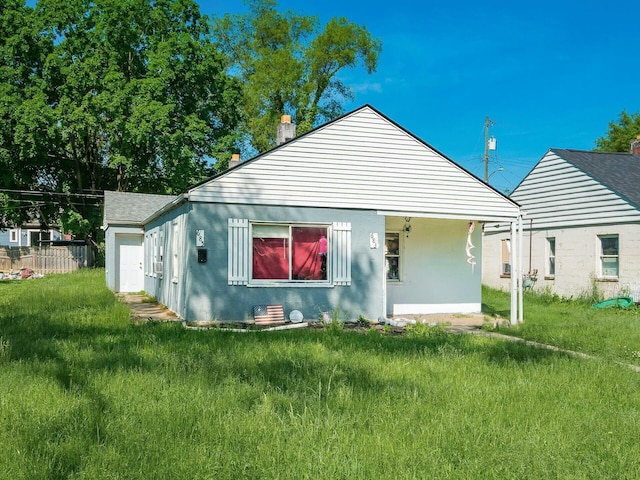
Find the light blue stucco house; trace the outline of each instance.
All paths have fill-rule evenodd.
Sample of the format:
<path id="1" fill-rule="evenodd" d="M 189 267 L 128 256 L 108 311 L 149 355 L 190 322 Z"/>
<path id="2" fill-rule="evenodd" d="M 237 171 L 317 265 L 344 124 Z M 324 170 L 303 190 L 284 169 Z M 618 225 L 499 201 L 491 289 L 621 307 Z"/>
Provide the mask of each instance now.
<path id="1" fill-rule="evenodd" d="M 373 108 L 367 105 L 300 136 L 287 135 L 293 126 L 285 121 L 278 128 L 285 133 L 284 143 L 188 189 L 177 197 L 157 197 L 159 206 L 143 218 L 140 214 L 126 225 L 113 223 L 115 208 L 109 193 L 105 197 L 105 222 L 107 249 L 107 282 L 114 291 L 143 289 L 186 320 L 251 321 L 255 305 L 282 304 L 286 315 L 297 309 L 307 318 L 317 318 L 320 312 L 338 310 L 350 318 L 416 314 L 479 312 L 481 308 L 482 222 L 517 222 L 521 216 L 518 205 Z M 131 210 L 134 198 L 124 201 Z"/>

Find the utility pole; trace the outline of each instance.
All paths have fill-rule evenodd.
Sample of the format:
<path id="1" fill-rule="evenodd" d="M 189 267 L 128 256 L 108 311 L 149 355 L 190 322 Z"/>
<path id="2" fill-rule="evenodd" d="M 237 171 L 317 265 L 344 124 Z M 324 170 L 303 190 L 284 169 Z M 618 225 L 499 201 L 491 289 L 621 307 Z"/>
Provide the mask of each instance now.
<path id="1" fill-rule="evenodd" d="M 494 122 L 486 115 L 485 122 L 485 134 L 484 157 L 484 182 L 488 184 L 489 178 L 489 152 L 490 148 L 489 141 L 490 140 L 489 135 L 489 131 L 490 127 L 494 125 Z"/>

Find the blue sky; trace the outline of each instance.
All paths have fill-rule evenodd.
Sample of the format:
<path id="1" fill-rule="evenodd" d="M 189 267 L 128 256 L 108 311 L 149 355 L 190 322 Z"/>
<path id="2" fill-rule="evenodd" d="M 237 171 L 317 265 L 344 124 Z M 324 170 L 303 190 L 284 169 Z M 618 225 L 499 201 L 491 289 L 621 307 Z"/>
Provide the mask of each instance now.
<path id="1" fill-rule="evenodd" d="M 344 71 L 340 76 L 355 91 L 355 101 L 345 105 L 347 111 L 368 103 L 477 176 L 483 176 L 484 124 L 487 115 L 495 122 L 489 133 L 497 138 L 497 151 L 490 153 L 491 184 L 500 190 L 513 189 L 549 148 L 592 149 L 597 138 L 605 134 L 610 121 L 616 120 L 623 109 L 630 113 L 640 112 L 640 2 L 628 0 L 598 1 L 462 1 L 420 1 L 340 0 L 307 1 L 279 0 L 279 9 L 319 16 L 322 23 L 335 16 L 342 16 L 364 26 L 384 43 L 377 73 L 368 76 L 363 69 Z M 198 0 L 203 14 L 218 15 L 247 11 L 242 0 Z"/>

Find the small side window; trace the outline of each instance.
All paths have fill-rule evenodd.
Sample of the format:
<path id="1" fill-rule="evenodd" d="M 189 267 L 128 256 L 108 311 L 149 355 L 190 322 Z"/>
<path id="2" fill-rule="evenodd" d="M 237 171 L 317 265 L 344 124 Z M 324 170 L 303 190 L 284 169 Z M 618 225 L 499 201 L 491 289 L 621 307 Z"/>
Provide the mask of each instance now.
<path id="1" fill-rule="evenodd" d="M 600 254 L 599 256 L 600 260 L 599 265 L 600 276 L 603 278 L 618 278 L 619 274 L 619 240 L 618 235 L 603 235 L 598 237 L 599 239 Z"/>
<path id="2" fill-rule="evenodd" d="M 396 281 L 401 281 L 400 262 L 400 234 L 396 232 L 390 232 L 385 234 L 385 253 L 386 275 L 387 280 Z"/>
<path id="3" fill-rule="evenodd" d="M 547 240 L 546 251 L 547 249 L 546 274 L 547 277 L 555 277 L 556 253 L 556 243 L 554 237 L 548 237 Z"/>
<path id="4" fill-rule="evenodd" d="M 511 243 L 510 239 L 504 239 L 501 243 L 501 268 L 500 272 L 501 276 L 506 277 L 511 277 L 511 266 L 510 262 L 511 248 Z"/>

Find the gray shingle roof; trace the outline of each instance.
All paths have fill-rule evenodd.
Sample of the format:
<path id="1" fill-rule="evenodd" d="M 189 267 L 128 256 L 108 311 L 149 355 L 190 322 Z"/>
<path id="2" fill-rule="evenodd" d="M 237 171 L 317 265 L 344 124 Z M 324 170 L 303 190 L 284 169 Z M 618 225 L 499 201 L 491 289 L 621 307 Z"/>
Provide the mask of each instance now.
<path id="1" fill-rule="evenodd" d="M 143 221 L 156 211 L 177 198 L 177 196 L 134 193 L 124 192 L 104 191 L 104 208 L 103 225 L 141 225 Z"/>
<path id="2" fill-rule="evenodd" d="M 640 156 L 627 153 L 617 153 L 586 151 L 566 149 L 559 149 L 551 148 L 553 152 L 611 190 L 615 192 L 640 210 Z"/>

